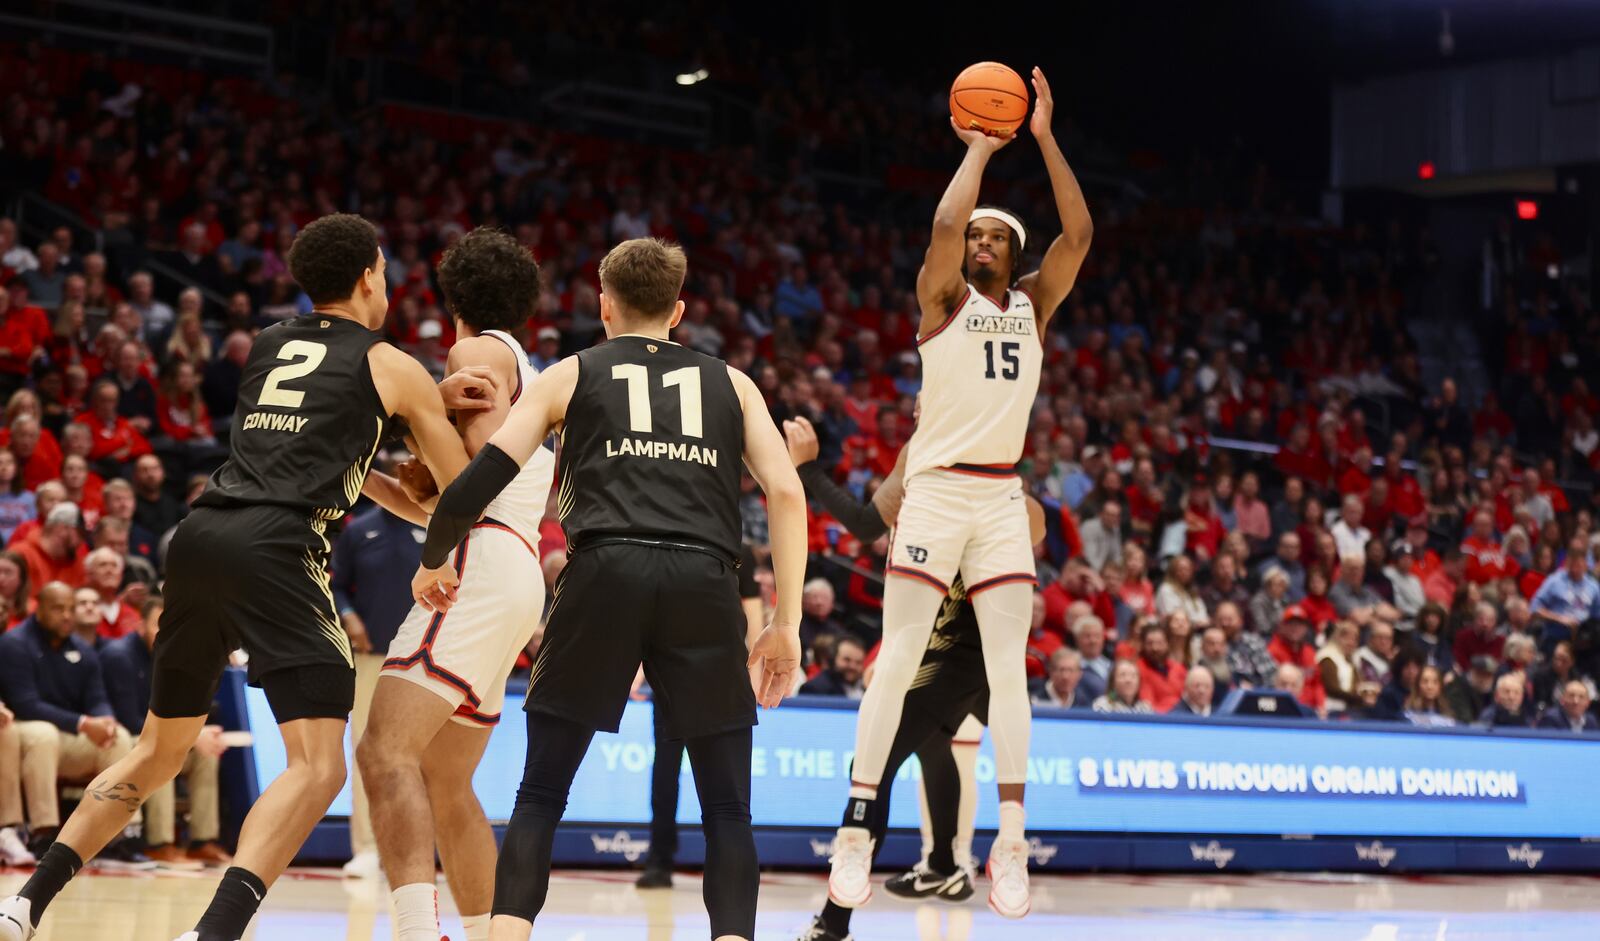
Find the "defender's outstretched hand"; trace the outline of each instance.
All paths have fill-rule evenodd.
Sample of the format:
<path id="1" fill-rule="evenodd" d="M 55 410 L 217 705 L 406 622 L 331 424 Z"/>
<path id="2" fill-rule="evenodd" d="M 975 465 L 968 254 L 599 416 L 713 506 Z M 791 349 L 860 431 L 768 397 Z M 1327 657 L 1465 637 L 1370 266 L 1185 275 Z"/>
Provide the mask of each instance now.
<path id="1" fill-rule="evenodd" d="M 1030 121 L 1030 131 L 1036 139 L 1043 140 L 1052 137 L 1053 99 L 1050 87 L 1041 68 L 1035 67 L 1032 71 L 1031 81 L 1035 92 L 1035 105 Z"/>
<path id="2" fill-rule="evenodd" d="M 992 135 L 980 129 L 964 128 L 957 123 L 956 119 L 952 116 L 949 123 L 956 134 L 969 148 L 978 147 L 992 154 L 1010 143 L 1014 138 L 1015 134 L 997 135 Z"/>
<path id="3" fill-rule="evenodd" d="M 798 628 L 794 625 L 782 625 L 772 622 L 762 631 L 752 648 L 747 665 L 752 668 L 752 683 L 758 703 L 767 708 L 776 708 L 792 687 L 795 672 L 799 669 L 800 651 Z"/>
<path id="4" fill-rule="evenodd" d="M 446 563 L 435 569 L 420 566 L 412 581 L 412 591 L 414 600 L 425 609 L 437 613 L 446 613 L 456 600 L 459 578 L 450 564 Z"/>

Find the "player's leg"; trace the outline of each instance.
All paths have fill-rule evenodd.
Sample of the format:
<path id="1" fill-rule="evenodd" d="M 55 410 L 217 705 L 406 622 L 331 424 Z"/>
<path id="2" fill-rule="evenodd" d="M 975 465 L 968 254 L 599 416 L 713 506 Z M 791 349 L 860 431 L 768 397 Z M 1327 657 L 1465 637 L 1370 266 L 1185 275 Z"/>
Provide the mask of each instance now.
<path id="1" fill-rule="evenodd" d="M 703 897 L 710 920 L 712 938 L 722 941 L 754 939 L 756 906 L 760 875 L 750 815 L 750 786 L 752 751 L 752 729 L 748 726 L 690 739 L 685 742 L 701 807 L 706 846 Z"/>
<path id="2" fill-rule="evenodd" d="M 959 483 L 930 473 L 911 480 L 898 520 L 884 588 L 883 638 L 874 668 L 874 678 L 862 700 L 858 714 L 854 760 L 849 794 L 852 804 L 835 839 L 830 893 L 837 902 L 858 906 L 867 900 L 868 884 L 843 875 L 862 871 L 873 851 L 865 828 L 853 822 L 869 820 L 889 750 L 901 722 L 905 699 L 923 659 L 936 616 L 958 567 L 971 522 Z"/>
<path id="3" fill-rule="evenodd" d="M 376 840 L 373 834 L 366 794 L 358 764 L 351 768 L 352 811 L 349 819 L 351 858 L 342 869 L 346 876 L 357 878 L 375 878 L 379 872 Z M 352 750 L 359 747 L 360 739 L 365 733 L 371 713 L 371 705 L 384 660 L 384 655 L 355 653 L 353 657 L 356 669 L 356 696 L 349 723 L 349 732 Z"/>
<path id="4" fill-rule="evenodd" d="M 575 552 L 558 579 L 542 645 L 534 662 L 527 698 L 527 756 L 524 774 L 496 868 L 491 937 L 495 941 L 525 941 L 548 892 L 551 845 L 573 780 L 596 730 L 617 731 L 627 700 L 627 694 L 641 661 L 640 625 L 655 608 L 654 584 L 647 578 L 649 550 L 631 546 L 605 545 Z"/>
<path id="5" fill-rule="evenodd" d="M 492 728 L 451 722 L 444 724 L 424 754 L 422 766 L 439 854 L 457 911 L 461 913 L 468 941 L 487 941 L 497 853 L 494 834 L 473 787 L 472 777 L 487 747 Z"/>
<path id="6" fill-rule="evenodd" d="M 887 828 L 894 780 L 906 760 L 915 752 L 918 742 L 938 731 L 937 723 L 923 711 L 912 707 L 907 710 L 901 727 L 892 745 L 880 787 L 878 799 L 870 805 L 871 815 L 865 823 L 872 851 L 865 868 L 856 878 L 870 883 L 870 869 L 882 847 Z M 853 907 L 842 906 L 830 897 L 812 924 L 801 936 L 802 941 L 835 941 L 848 937 Z M 847 802 L 847 815 L 852 802 Z"/>
<path id="7" fill-rule="evenodd" d="M 526 941 L 547 896 L 554 833 L 565 809 L 570 787 L 596 729 L 541 711 L 527 712 L 528 750 L 524 773 L 496 866 L 491 937 L 494 941 Z"/>
<path id="8" fill-rule="evenodd" d="M 650 573 L 657 605 L 643 626 L 644 669 L 652 687 L 655 707 L 663 717 L 663 737 L 685 741 L 700 801 L 706 842 L 705 900 L 714 938 L 752 938 L 759 879 L 750 819 L 751 727 L 756 723 L 756 705 L 746 666 L 745 621 L 732 562 L 699 551 L 641 550 L 640 568 Z"/>
<path id="9" fill-rule="evenodd" d="M 675 739 L 666 733 L 663 711 L 654 707 L 652 714 L 655 748 L 651 782 L 651 807 L 650 846 L 643 873 L 635 884 L 641 888 L 666 888 L 672 885 L 671 875 L 678 842 L 677 814 L 681 771 L 685 748 L 683 741 Z"/>
<path id="10" fill-rule="evenodd" d="M 398 941 L 439 941 L 434 861 L 435 825 L 423 773 L 423 755 L 458 706 L 425 687 L 394 675 L 384 675 L 377 681 L 368 726 L 357 747 L 356 757 L 367 793 L 367 803 L 382 868 L 391 887 Z"/>
<path id="11" fill-rule="evenodd" d="M 958 867 L 970 871 L 975 868 L 971 851 L 978 803 L 976 765 L 985 723 L 975 715 L 969 715 L 963 722 L 953 739 L 951 749 L 959 780 L 959 803 L 953 833 L 948 832 L 938 838 L 948 840 L 952 847 L 954 861 Z M 985 701 L 982 712 L 986 715 L 988 705 Z"/>
<path id="12" fill-rule="evenodd" d="M 1031 724 L 1031 706 L 1026 695 L 1025 644 L 1032 607 L 1033 586 L 1028 582 L 1003 583 L 972 597 L 983 640 L 986 668 L 990 689 L 989 726 L 994 746 L 999 800 L 999 832 L 991 847 L 988 868 L 991 883 L 990 904 L 1000 915 L 1020 918 L 1028 912 L 1027 849 L 1023 803 L 1028 761 Z"/>

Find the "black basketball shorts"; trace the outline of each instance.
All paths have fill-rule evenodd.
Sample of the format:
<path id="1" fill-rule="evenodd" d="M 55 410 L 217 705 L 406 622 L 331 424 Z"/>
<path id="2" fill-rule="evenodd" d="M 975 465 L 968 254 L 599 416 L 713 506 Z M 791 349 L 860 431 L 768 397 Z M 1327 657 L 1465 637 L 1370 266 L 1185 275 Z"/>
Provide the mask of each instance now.
<path id="1" fill-rule="evenodd" d="M 354 701 L 354 668 L 349 642 L 339 622 L 331 592 L 327 566 L 330 548 L 321 523 L 298 511 L 269 505 L 225 508 L 198 507 L 178 525 L 168 551 L 163 613 L 154 650 L 151 709 L 157 716 L 173 718 L 208 714 L 230 652 L 241 647 L 249 654 L 249 684 L 263 688 L 279 723 L 305 718 L 346 718 Z"/>
<path id="2" fill-rule="evenodd" d="M 740 602 L 736 569 L 728 562 L 702 551 L 612 543 L 583 548 L 574 553 L 557 582 L 542 644 L 534 662 L 525 709 L 552 714 L 598 730 L 617 731 L 637 669 L 642 662 L 670 739 L 687 739 L 755 725 L 757 708 L 746 665 L 746 623 Z"/>
<path id="3" fill-rule="evenodd" d="M 958 644 L 947 649 L 927 652 L 907 693 L 903 709 L 903 715 L 915 714 L 928 718 L 950 736 L 954 736 L 968 715 L 974 715 L 986 724 L 989 694 L 986 670 L 981 647 Z"/>

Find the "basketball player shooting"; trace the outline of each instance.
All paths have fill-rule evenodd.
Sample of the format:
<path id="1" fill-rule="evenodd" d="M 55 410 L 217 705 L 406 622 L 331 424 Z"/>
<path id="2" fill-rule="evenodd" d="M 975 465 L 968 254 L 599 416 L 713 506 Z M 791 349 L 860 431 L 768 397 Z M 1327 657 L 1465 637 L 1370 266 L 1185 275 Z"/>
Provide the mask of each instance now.
<path id="1" fill-rule="evenodd" d="M 596 730 L 616 731 L 641 661 L 672 738 L 684 740 L 698 792 L 706 841 L 705 901 L 713 937 L 726 940 L 753 938 L 759 876 L 749 808 L 754 706 L 776 706 L 789 688 L 799 660 L 799 605 L 806 550 L 805 496 L 783 441 L 753 380 L 724 363 L 666 339 L 681 317 L 686 260 L 680 248 L 648 237 L 621 243 L 600 262 L 601 318 L 609 340 L 554 365 L 531 384 L 502 426 L 437 502 L 412 592 L 421 605 L 443 612 L 456 603 L 457 574 L 444 560 L 553 428 L 561 428 L 559 512 L 570 545 L 526 698 L 528 752 L 524 774 L 496 870 L 491 939 L 525 941 L 547 896 L 553 839 L 574 777 Z M 740 556 L 740 456 L 767 495 L 778 611 L 748 653 L 735 571 Z"/>
<path id="2" fill-rule="evenodd" d="M 1051 131 L 1053 98 L 1041 69 L 1031 73 L 1036 100 L 1029 127 L 1044 157 L 1063 231 L 1046 250 L 1038 272 L 1016 276 L 1027 233 L 1018 216 L 1003 209 L 977 206 L 982 176 L 991 158 L 1012 140 L 951 124 L 968 151 L 937 208 L 917 291 L 921 314 L 917 346 L 924 365 L 920 422 L 907 447 L 906 490 L 889 559 L 884 595 L 883 641 L 873 681 L 860 704 L 849 803 L 834 846 L 829 896 L 842 907 L 858 907 L 870 898 L 871 833 L 880 781 L 938 611 L 957 572 L 961 572 L 977 617 L 991 698 L 989 716 L 996 758 L 1001 824 L 989 856 L 990 906 L 1004 917 L 1021 918 L 1030 908 L 1023 801 L 1028 759 L 1031 712 L 1026 690 L 1024 657 L 1036 580 L 1023 487 L 1016 472 L 1040 378 L 1043 335 L 1051 316 L 1072 287 L 1090 244 L 1092 225 L 1081 190 Z"/>
<path id="3" fill-rule="evenodd" d="M 312 312 L 264 329 L 253 342 L 240 385 L 228 456 L 170 541 L 164 610 L 153 656 L 150 713 L 135 749 L 98 776 L 19 895 L 0 902 L 0 941 L 28 941 L 47 906 L 77 871 L 124 827 L 146 797 L 175 777 L 204 726 L 230 651 L 242 646 L 249 655 L 249 683 L 263 689 L 283 737 L 288 766 L 248 810 L 239 839 L 238 852 L 194 929 L 178 941 L 238 941 L 264 897 L 345 784 L 344 736 L 356 689 L 350 642 L 340 626 L 329 584 L 327 528 L 353 506 L 392 415 L 406 420 L 435 479 L 451 481 L 467 461 L 461 440 L 450 426 L 441 393 L 421 364 L 377 334 L 386 317 L 385 263 L 375 227 L 359 216 L 331 213 L 300 230 L 289 252 L 289 272 L 315 305 Z M 475 409 L 495 391 L 491 380 L 454 406 Z"/>

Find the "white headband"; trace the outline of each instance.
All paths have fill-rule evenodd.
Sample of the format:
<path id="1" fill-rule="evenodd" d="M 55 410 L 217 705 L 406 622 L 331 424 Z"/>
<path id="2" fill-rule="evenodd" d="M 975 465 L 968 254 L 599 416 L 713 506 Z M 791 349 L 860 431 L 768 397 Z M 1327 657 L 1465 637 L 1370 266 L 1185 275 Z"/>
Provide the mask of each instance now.
<path id="1" fill-rule="evenodd" d="M 1010 227 L 1015 234 L 1019 250 L 1025 249 L 1026 232 L 1019 220 L 1014 216 L 1003 210 L 992 208 L 976 208 L 969 217 L 969 225 L 974 221 L 987 218 L 999 221 Z"/>

